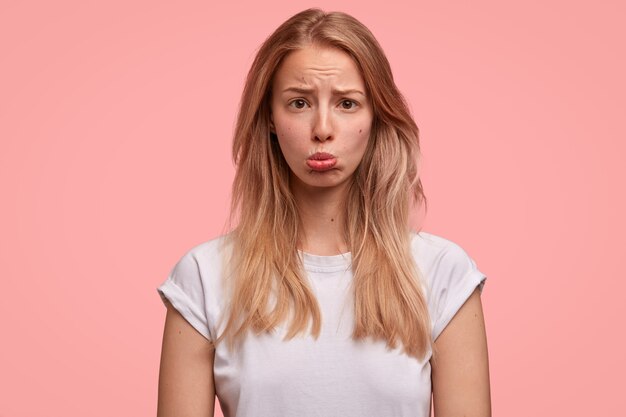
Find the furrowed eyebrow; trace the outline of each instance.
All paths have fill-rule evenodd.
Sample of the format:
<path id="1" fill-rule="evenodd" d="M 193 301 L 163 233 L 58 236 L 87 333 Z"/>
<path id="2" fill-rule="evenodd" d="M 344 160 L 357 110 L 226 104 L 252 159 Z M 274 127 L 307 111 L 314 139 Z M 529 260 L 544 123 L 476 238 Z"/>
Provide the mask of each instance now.
<path id="1" fill-rule="evenodd" d="M 355 94 L 359 94 L 365 97 L 365 94 L 359 90 L 358 89 L 354 89 L 340 90 L 334 89 L 332 91 L 334 95 L 342 95 Z"/>
<path id="2" fill-rule="evenodd" d="M 306 94 L 311 93 L 315 90 L 311 89 L 295 87 L 288 87 L 283 90 L 283 93 L 288 92 L 293 92 L 301 94 Z"/>
<path id="3" fill-rule="evenodd" d="M 288 92 L 293 92 L 301 94 L 309 94 L 314 92 L 315 90 L 311 88 L 289 87 L 285 89 L 284 88 L 283 93 Z M 365 94 L 361 91 L 357 89 L 349 89 L 345 90 L 333 89 L 332 91 L 333 95 L 345 95 L 353 93 L 355 94 L 359 94 L 365 97 Z"/>

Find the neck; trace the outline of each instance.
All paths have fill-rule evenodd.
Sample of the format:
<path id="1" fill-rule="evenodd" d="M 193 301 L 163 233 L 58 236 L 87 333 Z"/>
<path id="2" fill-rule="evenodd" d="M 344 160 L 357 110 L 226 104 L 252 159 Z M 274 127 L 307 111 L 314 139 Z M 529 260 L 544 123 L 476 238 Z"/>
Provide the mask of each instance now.
<path id="1" fill-rule="evenodd" d="M 325 256 L 341 254 L 349 251 L 343 235 L 345 222 L 344 211 L 344 204 L 348 187 L 346 183 L 343 187 L 324 188 L 292 187 L 292 192 L 298 208 L 302 231 L 299 243 L 299 249 L 307 253 Z"/>

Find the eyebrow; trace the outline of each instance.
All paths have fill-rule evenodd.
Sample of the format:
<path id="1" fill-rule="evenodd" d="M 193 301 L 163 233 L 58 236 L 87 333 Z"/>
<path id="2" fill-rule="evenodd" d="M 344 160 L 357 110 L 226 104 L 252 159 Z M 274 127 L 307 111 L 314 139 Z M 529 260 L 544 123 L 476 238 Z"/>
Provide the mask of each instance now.
<path id="1" fill-rule="evenodd" d="M 294 92 L 302 94 L 309 94 L 315 91 L 315 90 L 311 88 L 291 87 L 283 89 L 283 93 L 288 92 Z M 361 91 L 357 89 L 349 89 L 343 90 L 337 89 L 333 89 L 332 92 L 333 95 L 345 95 L 353 93 L 359 94 L 365 97 L 365 94 Z"/>

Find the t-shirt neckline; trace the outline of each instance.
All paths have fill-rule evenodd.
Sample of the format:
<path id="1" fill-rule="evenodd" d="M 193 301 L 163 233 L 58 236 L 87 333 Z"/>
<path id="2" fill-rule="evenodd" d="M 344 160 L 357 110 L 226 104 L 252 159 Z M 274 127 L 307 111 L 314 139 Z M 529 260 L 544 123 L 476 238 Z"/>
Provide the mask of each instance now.
<path id="1" fill-rule="evenodd" d="M 351 252 L 348 252 L 336 255 L 316 255 L 297 250 L 302 260 L 304 268 L 308 271 L 315 272 L 329 271 L 327 272 L 344 270 L 350 267 L 352 259 L 351 256 Z"/>

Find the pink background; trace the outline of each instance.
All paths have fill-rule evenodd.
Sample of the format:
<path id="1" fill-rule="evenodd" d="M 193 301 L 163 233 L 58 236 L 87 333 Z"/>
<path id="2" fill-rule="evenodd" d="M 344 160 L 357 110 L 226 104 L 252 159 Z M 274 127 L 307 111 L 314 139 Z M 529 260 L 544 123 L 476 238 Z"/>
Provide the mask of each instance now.
<path id="1" fill-rule="evenodd" d="M 494 1 L 382 2 L 322 1 L 312 4 L 277 1 L 238 3 L 127 1 L 1 1 L 0 6 L 0 265 L 3 296 L 0 305 L 0 417 L 154 415 L 156 411 L 158 368 L 165 309 L 155 289 L 186 250 L 223 232 L 233 171 L 229 144 L 244 78 L 257 46 L 286 18 L 310 5 L 349 12 L 366 24 L 380 40 L 420 128 L 424 156 L 423 179 L 430 205 L 423 230 L 451 239 L 465 248 L 488 278 L 483 297 L 488 332 L 494 416 L 619 415 L 626 407 L 623 385 L 626 344 L 623 337 L 625 232 L 624 169 L 626 98 L 623 1 Z"/>

